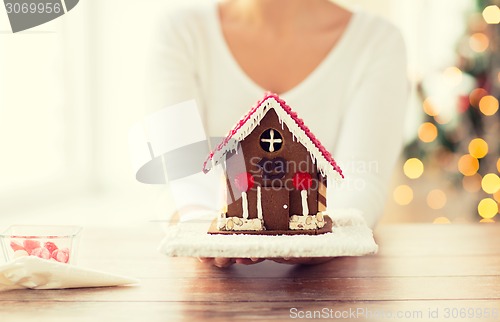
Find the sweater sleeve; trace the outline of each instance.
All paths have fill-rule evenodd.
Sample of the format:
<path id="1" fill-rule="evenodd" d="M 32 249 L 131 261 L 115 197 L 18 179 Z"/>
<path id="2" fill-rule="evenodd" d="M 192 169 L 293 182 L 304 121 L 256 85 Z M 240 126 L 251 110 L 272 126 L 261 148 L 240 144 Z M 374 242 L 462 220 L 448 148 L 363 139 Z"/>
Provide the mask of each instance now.
<path id="1" fill-rule="evenodd" d="M 158 25 L 158 27 L 152 37 L 151 46 L 152 55 L 148 65 L 148 82 L 146 92 L 151 106 L 147 108 L 152 111 L 184 101 L 192 99 L 196 99 L 201 112 L 203 109 L 202 100 L 200 96 L 199 84 L 196 71 L 195 42 L 193 35 L 190 31 L 189 20 L 185 12 L 181 12 L 176 11 L 165 16 Z"/>
<path id="2" fill-rule="evenodd" d="M 405 116 L 409 86 L 406 70 L 406 53 L 403 39 L 395 28 L 390 28 L 384 34 L 384 39 L 377 42 L 373 49 L 372 60 L 355 86 L 352 97 L 344 115 L 334 154 L 336 159 L 342 167 L 345 175 L 345 180 L 337 184 L 331 183 L 334 187 L 329 198 L 329 209 L 356 208 L 362 210 L 369 226 L 373 227 L 381 215 L 387 198 L 388 188 L 394 167 L 400 154 L 402 145 Z"/>
<path id="3" fill-rule="evenodd" d="M 197 27 L 193 20 L 193 12 L 183 9 L 168 14 L 161 22 L 152 38 L 151 50 L 152 56 L 148 65 L 148 82 L 146 92 L 149 112 L 154 112 L 177 103 L 193 99 L 197 102 L 201 120 L 205 122 L 204 111 L 205 107 L 200 88 L 198 73 L 199 67 L 197 57 L 196 39 L 192 38 L 199 35 L 192 29 Z M 215 172 L 209 176 L 201 173 L 202 161 L 200 161 L 198 174 L 193 172 L 198 169 L 190 169 L 193 173 L 185 176 L 173 179 L 167 171 L 167 189 L 168 209 L 164 209 L 167 215 L 177 215 L 183 220 L 198 213 L 205 213 L 209 210 L 214 210 L 218 207 L 220 202 L 219 189 L 214 189 L 214 185 L 218 185 L 220 181 Z M 208 155 L 208 144 L 206 149 L 199 147 L 200 151 L 188 150 L 193 155 L 181 156 L 186 158 L 193 157 L 198 158 L 201 154 Z M 186 161 L 186 167 L 193 167 L 192 162 Z M 188 132 L 192 124 L 185 124 L 185 128 Z M 176 140 L 176 137 L 167 138 L 167 140 Z M 164 162 L 168 165 L 169 160 L 167 157 Z"/>

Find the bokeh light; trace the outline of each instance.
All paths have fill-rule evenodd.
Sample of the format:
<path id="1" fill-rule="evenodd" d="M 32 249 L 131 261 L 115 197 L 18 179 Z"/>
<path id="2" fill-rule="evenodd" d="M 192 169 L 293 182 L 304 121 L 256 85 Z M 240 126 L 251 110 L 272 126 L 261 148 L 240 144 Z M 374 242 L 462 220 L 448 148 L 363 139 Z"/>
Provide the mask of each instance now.
<path id="1" fill-rule="evenodd" d="M 463 75 L 462 71 L 458 68 L 453 66 L 454 67 L 449 67 L 445 69 L 443 73 L 447 82 L 452 86 L 458 86 L 462 81 Z"/>
<path id="2" fill-rule="evenodd" d="M 468 154 L 466 154 L 461 157 L 458 162 L 458 168 L 461 173 L 465 176 L 471 176 L 477 173 L 477 172 L 479 168 L 479 164 L 478 159 Z"/>
<path id="3" fill-rule="evenodd" d="M 412 179 L 416 179 L 420 177 L 423 173 L 424 169 L 424 166 L 422 162 L 417 158 L 409 158 L 405 163 L 403 167 L 404 173 L 408 178 Z"/>
<path id="4" fill-rule="evenodd" d="M 489 95 L 482 97 L 479 103 L 479 106 L 480 110 L 484 115 L 489 116 L 493 115 L 498 111 L 499 107 L 499 101 L 493 96 Z"/>
<path id="5" fill-rule="evenodd" d="M 488 151 L 488 144 L 484 140 L 480 138 L 477 138 L 470 141 L 468 148 L 469 152 L 469 154 L 478 159 L 482 158 L 487 155 Z"/>
<path id="6" fill-rule="evenodd" d="M 483 191 L 489 194 L 493 194 L 500 190 L 500 180 L 499 176 L 493 173 L 487 173 L 483 178 L 481 184 Z"/>
<path id="7" fill-rule="evenodd" d="M 426 200 L 429 207 L 436 210 L 441 209 L 446 205 L 447 199 L 446 195 L 442 190 L 438 189 L 434 189 L 429 192 Z"/>
<path id="8" fill-rule="evenodd" d="M 437 127 L 433 124 L 429 122 L 425 122 L 419 127 L 418 132 L 418 136 L 421 141 L 428 143 L 433 141 L 436 139 L 438 132 Z"/>
<path id="9" fill-rule="evenodd" d="M 497 161 L 496 167 L 497 165 L 497 170 L 500 174 L 500 157 Z"/>
<path id="10" fill-rule="evenodd" d="M 407 185 L 398 185 L 400 186 L 396 187 L 393 193 L 393 197 L 395 202 L 400 205 L 408 205 L 413 199 L 413 192 L 412 188 Z"/>
<path id="11" fill-rule="evenodd" d="M 483 10 L 482 15 L 486 23 L 491 24 L 499 24 L 500 22 L 500 8 L 496 5 L 492 5 L 488 6 Z"/>
<path id="12" fill-rule="evenodd" d="M 495 199 L 499 204 L 500 202 L 500 190 L 497 191 L 497 192 L 493 194 L 494 201 Z"/>
<path id="13" fill-rule="evenodd" d="M 481 189 L 482 176 L 480 174 L 476 173 L 470 176 L 464 176 L 462 180 L 462 184 L 464 189 L 468 192 L 474 193 L 480 191 Z"/>
<path id="14" fill-rule="evenodd" d="M 433 99 L 429 97 L 430 98 L 426 98 L 423 103 L 423 109 L 426 114 L 430 116 L 436 116 L 439 114 L 439 110 Z"/>
<path id="15" fill-rule="evenodd" d="M 488 93 L 485 89 L 481 88 L 476 88 L 470 92 L 469 97 L 470 104 L 475 107 L 479 107 L 479 103 L 483 97 L 488 95 Z"/>
<path id="16" fill-rule="evenodd" d="M 473 34 L 472 34 L 469 40 L 469 45 L 473 51 L 480 53 L 481 53 L 487 50 L 489 46 L 489 38 L 483 33 L 475 33 Z"/>
<path id="17" fill-rule="evenodd" d="M 495 217 L 498 212 L 498 205 L 496 201 L 490 198 L 483 198 L 479 203 L 477 208 L 478 210 L 479 215 L 483 218 L 490 219 L 494 217 Z"/>
<path id="18" fill-rule="evenodd" d="M 433 224 L 449 224 L 452 222 L 446 217 L 438 217 L 434 219 Z"/>
<path id="19" fill-rule="evenodd" d="M 495 221 L 493 219 L 489 218 L 482 218 L 480 221 L 480 223 L 495 223 Z"/>

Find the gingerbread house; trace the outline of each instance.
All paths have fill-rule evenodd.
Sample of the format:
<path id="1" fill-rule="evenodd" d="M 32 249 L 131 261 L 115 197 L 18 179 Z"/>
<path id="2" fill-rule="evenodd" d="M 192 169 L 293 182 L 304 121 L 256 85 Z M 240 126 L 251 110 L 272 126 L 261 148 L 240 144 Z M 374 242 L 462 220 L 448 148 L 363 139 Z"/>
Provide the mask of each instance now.
<path id="1" fill-rule="evenodd" d="M 227 137 L 211 152 L 204 164 L 203 169 L 205 173 L 215 166 L 221 164 L 224 169 L 227 194 L 227 205 L 211 225 L 208 233 L 217 234 L 233 234 L 237 233 L 254 234 L 316 234 L 331 232 L 331 220 L 326 213 L 326 199 L 327 177 L 343 178 L 342 172 L 331 155 L 311 132 L 297 115 L 277 94 L 268 94 L 243 117 L 229 133 Z"/>

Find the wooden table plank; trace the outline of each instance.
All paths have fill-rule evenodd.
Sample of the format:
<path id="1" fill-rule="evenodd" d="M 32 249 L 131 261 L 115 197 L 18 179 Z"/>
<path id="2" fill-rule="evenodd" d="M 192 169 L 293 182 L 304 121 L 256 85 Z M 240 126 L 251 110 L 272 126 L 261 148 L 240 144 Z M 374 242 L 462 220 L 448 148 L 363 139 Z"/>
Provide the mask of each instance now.
<path id="1" fill-rule="evenodd" d="M 219 320 L 286 320 L 290 318 L 290 308 L 295 307 L 301 310 L 333 309 L 338 311 L 362 308 L 374 311 L 420 311 L 424 317 L 412 317 L 404 321 L 443 320 L 446 308 L 455 309 L 458 314 L 466 308 L 500 310 L 500 225 L 386 225 L 376 228 L 375 235 L 381 251 L 375 256 L 337 258 L 326 264 L 314 266 L 290 266 L 267 262 L 249 266 L 234 266 L 228 269 L 220 269 L 202 264 L 191 258 L 168 258 L 158 253 L 156 249 L 162 237 L 162 229 L 152 222 L 131 228 L 92 227 L 86 230 L 82 239 L 79 265 L 114 273 L 142 278 L 139 286 L 109 288 L 37 291 L 33 290 L 19 290 L 0 293 L 0 321 L 22 321 L 36 316 L 38 321 L 88 321 L 97 315 L 104 320 L 127 320 L 134 316 L 148 321 Z M 372 316 L 355 319 L 361 321 L 387 321 L 386 317 Z M 468 320 L 499 321 L 500 317 L 483 317 Z M 435 310 L 439 311 L 439 319 L 431 319 L 428 315 Z"/>
<path id="2" fill-rule="evenodd" d="M 316 266 L 317 269 L 299 266 L 291 266 L 279 264 L 269 261 L 250 266 L 236 266 L 226 269 L 220 269 L 199 263 L 196 259 L 186 258 L 168 258 L 158 254 L 158 257 L 142 259 L 92 260 L 85 260 L 85 266 L 108 271 L 123 275 L 129 275 L 139 278 L 169 278 L 173 277 L 190 279 L 235 277 L 239 279 L 268 278 L 299 278 L 303 276 L 306 269 L 308 278 L 319 278 L 330 277 L 334 278 L 379 277 L 411 277 L 464 276 L 497 276 L 500 272 L 500 256 L 477 256 L 425 257 L 395 257 L 383 256 L 343 257 L 335 258 L 331 262 Z"/>
<path id="3" fill-rule="evenodd" d="M 385 301 L 408 300 L 488 299 L 493 300 L 500 299 L 500 276 L 470 277 L 417 277 L 351 278 L 310 278 L 305 276 L 301 278 L 245 279 L 238 279 L 233 277 L 219 278 L 179 279 L 175 278 L 167 279 L 143 279 L 140 286 L 91 289 L 61 290 L 35 290 L 31 291 L 21 290 L 0 293 L 0 301 L 11 300 L 39 300 L 70 301 L 116 301 L 129 302 L 152 301 L 189 301 L 193 302 L 206 301 L 233 302 L 264 301 L 312 301 L 317 299 L 332 301 L 366 301 L 381 300 Z"/>
<path id="4" fill-rule="evenodd" d="M 462 301 L 389 301 L 348 302 L 313 301 L 293 302 L 251 302 L 242 304 L 236 303 L 232 304 L 216 302 L 139 302 L 131 303 L 109 302 L 59 302 L 45 301 L 21 302 L 15 301 L 2 303 L 0 310 L 3 321 L 31 321 L 35 315 L 38 322 L 68 321 L 96 321 L 97 316 L 99 321 L 128 321 L 141 316 L 147 322 L 166 321 L 288 321 L 293 318 L 297 319 L 301 316 L 320 314 L 328 321 L 338 316 L 349 316 L 350 320 L 361 321 L 452 321 L 456 320 L 465 321 L 479 321 L 483 322 L 498 321 L 500 313 L 500 301 Z M 460 318 L 461 313 L 466 318 Z M 397 319 L 398 315 L 405 317 Z"/>

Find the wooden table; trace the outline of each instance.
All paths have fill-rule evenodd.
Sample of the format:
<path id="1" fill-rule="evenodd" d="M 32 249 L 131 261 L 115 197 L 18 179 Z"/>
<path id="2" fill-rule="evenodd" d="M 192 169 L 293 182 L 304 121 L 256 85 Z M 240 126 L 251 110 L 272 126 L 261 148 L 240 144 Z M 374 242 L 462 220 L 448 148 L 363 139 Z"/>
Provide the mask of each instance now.
<path id="1" fill-rule="evenodd" d="M 19 290 L 0 293 L 0 321 L 76 321 L 145 321 L 262 320 L 283 320 L 321 313 L 323 317 L 349 316 L 351 321 L 500 321 L 500 226 L 495 224 L 432 225 L 428 224 L 386 225 L 378 227 L 374 235 L 380 247 L 379 254 L 372 256 L 335 259 L 329 263 L 310 267 L 282 265 L 267 261 L 253 266 L 234 266 L 228 269 L 220 269 L 202 264 L 193 259 L 179 258 L 167 258 L 155 251 L 162 234 L 157 224 L 150 223 L 132 228 L 86 228 L 82 241 L 79 265 L 140 278 L 142 282 L 139 286 L 65 290 Z"/>

